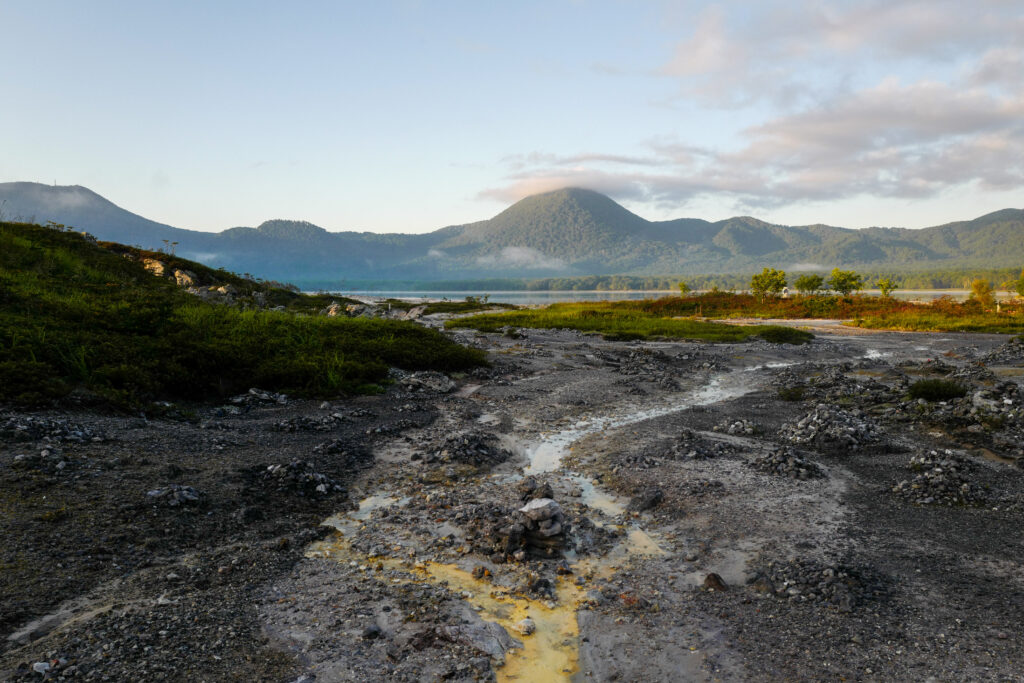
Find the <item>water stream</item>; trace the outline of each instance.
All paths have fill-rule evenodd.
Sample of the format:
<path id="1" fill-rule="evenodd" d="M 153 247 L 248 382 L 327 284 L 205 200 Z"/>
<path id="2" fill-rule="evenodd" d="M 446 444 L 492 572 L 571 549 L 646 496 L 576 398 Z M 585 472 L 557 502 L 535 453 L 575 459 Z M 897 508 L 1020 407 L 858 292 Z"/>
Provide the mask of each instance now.
<path id="1" fill-rule="evenodd" d="M 562 577 L 558 577 L 555 601 L 534 600 L 502 589 L 453 565 L 396 558 L 361 556 L 351 548 L 350 540 L 376 509 L 409 502 L 384 493 L 378 493 L 362 500 L 357 511 L 335 515 L 324 522 L 341 532 L 338 538 L 312 545 L 307 555 L 363 564 L 381 569 L 400 570 L 408 581 L 442 584 L 455 593 L 462 595 L 483 619 L 499 624 L 515 635 L 513 626 L 527 615 L 537 623 L 537 631 L 531 636 L 517 636 L 523 645 L 521 650 L 511 651 L 497 673 L 499 681 L 566 681 L 576 670 L 579 644 L 576 614 L 585 597 L 585 589 Z M 767 367 L 782 367 L 793 363 L 772 363 L 714 376 L 704 385 L 657 406 L 636 407 L 627 412 L 582 420 L 567 429 L 543 434 L 537 442 L 526 450 L 528 461 L 521 476 L 556 472 L 573 444 L 586 436 L 700 406 L 732 400 L 756 390 L 757 384 L 749 381 L 748 373 Z M 578 472 L 560 472 L 563 483 L 580 491 L 580 502 L 595 513 L 591 521 L 600 526 L 613 524 L 625 532 L 622 540 L 602 557 L 577 558 L 573 553 L 566 554 L 575 576 L 607 578 L 635 558 L 660 556 L 667 554 L 654 537 L 643 530 L 632 520 L 624 523 L 625 503 L 613 494 Z"/>

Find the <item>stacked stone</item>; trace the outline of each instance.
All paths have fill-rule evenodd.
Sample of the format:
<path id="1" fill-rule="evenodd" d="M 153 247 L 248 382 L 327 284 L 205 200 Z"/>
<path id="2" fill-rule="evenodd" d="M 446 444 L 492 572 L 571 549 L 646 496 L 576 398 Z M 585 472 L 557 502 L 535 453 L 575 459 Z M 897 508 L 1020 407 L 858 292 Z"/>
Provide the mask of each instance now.
<path id="1" fill-rule="evenodd" d="M 701 437 L 689 429 L 684 429 L 672 445 L 668 455 L 674 459 L 681 459 L 704 460 L 734 453 L 736 449 L 733 445 L 720 441 Z"/>
<path id="2" fill-rule="evenodd" d="M 787 445 L 751 462 L 750 466 L 758 471 L 779 476 L 786 476 L 794 479 L 805 480 L 825 476 L 821 469 L 815 464 L 800 457 L 797 452 Z"/>
<path id="3" fill-rule="evenodd" d="M 713 431 L 718 432 L 726 433 L 730 435 L 754 435 L 761 431 L 758 425 L 746 419 L 739 419 L 737 420 L 729 420 L 713 427 Z"/>
<path id="4" fill-rule="evenodd" d="M 970 463 L 947 449 L 945 452 L 931 451 L 925 455 L 912 457 L 907 468 L 916 473 L 912 479 L 900 481 L 891 491 L 898 496 L 919 505 L 979 505 L 985 502 L 984 492 L 976 485 L 971 483 L 967 475 L 970 469 Z"/>
<path id="5" fill-rule="evenodd" d="M 265 484 L 273 486 L 279 490 L 296 492 L 300 495 L 318 495 L 325 496 L 337 493 L 343 493 L 346 489 L 326 475 L 315 471 L 312 462 L 293 461 L 287 464 L 270 464 L 263 473 L 262 478 Z"/>
<path id="6" fill-rule="evenodd" d="M 511 457 L 511 453 L 497 445 L 497 437 L 491 434 L 476 432 L 470 432 L 447 436 L 440 446 L 424 454 L 418 454 L 414 459 L 422 459 L 428 463 L 440 462 L 447 463 L 454 462 L 476 466 L 491 466 L 501 463 Z"/>
<path id="7" fill-rule="evenodd" d="M 560 555 L 565 545 L 565 539 L 568 528 L 563 511 L 558 503 L 550 498 L 535 498 L 518 510 L 521 517 L 521 524 L 524 528 L 523 537 L 528 552 L 545 557 L 554 557 Z"/>
<path id="8" fill-rule="evenodd" d="M 784 424 L 780 431 L 781 437 L 795 444 L 811 444 L 821 448 L 852 450 L 857 450 L 867 444 L 879 440 L 879 430 L 876 424 L 867 418 L 858 410 L 850 412 L 824 404 L 819 404 L 813 411 L 797 421 Z"/>

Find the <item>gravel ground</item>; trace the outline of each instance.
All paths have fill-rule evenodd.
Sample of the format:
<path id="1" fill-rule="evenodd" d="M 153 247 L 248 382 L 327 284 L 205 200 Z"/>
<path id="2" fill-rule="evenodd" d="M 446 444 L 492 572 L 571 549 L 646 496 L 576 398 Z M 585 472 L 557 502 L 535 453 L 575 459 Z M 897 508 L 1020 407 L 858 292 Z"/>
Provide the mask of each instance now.
<path id="1" fill-rule="evenodd" d="M 494 367 L 456 378 L 400 376 L 387 394 L 321 404 L 255 391 L 217 405 L 167 405 L 160 416 L 105 415 L 85 407 L 28 414 L 0 407 L 0 567 L 0 678 L 7 680 L 241 680 L 298 681 L 565 680 L 590 681 L 765 680 L 1021 680 L 1023 615 L 1024 421 L 1017 385 L 1024 363 L 1019 346 L 992 335 L 858 334 L 821 327 L 811 345 L 608 342 L 568 331 L 524 331 L 518 335 L 458 334 L 464 342 L 488 349 Z M 905 400 L 907 387 L 922 377 L 954 379 L 968 390 L 963 398 L 934 403 Z"/>

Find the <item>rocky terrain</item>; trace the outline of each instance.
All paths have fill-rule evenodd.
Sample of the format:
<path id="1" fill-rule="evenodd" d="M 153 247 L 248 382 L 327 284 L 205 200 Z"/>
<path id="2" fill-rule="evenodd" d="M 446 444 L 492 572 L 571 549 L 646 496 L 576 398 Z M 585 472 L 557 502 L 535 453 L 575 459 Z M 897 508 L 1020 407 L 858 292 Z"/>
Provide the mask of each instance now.
<path id="1" fill-rule="evenodd" d="M 216 404 L 166 405 L 152 415 L 99 414 L 85 407 L 27 413 L 0 407 L 0 676 L 3 680 L 538 681 L 821 680 L 1022 681 L 1024 438 L 1024 346 L 999 336 L 877 333 L 825 328 L 810 345 L 609 342 L 570 331 L 519 330 L 517 334 L 458 333 L 462 342 L 488 350 L 492 366 L 461 376 L 397 373 L 387 394 L 324 402 L 301 401 L 257 389 Z M 942 401 L 909 400 L 908 389 L 921 379 L 945 379 L 964 388 L 963 396 Z"/>

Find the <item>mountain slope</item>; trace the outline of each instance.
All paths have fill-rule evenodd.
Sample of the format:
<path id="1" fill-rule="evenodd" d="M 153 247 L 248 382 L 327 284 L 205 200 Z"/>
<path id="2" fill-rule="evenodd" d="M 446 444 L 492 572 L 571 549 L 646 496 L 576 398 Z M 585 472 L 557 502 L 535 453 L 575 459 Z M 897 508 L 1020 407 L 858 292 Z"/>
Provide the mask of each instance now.
<path id="1" fill-rule="evenodd" d="M 690 218 L 652 222 L 640 217 L 600 193 L 573 187 L 524 198 L 490 219 L 418 235 L 328 231 L 304 221 L 270 220 L 257 227 L 236 227 L 215 234 L 183 230 L 149 220 L 124 210 L 83 187 L 54 187 L 32 183 L 0 183 L 0 211 L 3 217 L 58 222 L 91 232 L 99 238 L 158 249 L 173 241 L 179 254 L 209 264 L 270 279 L 320 283 L 359 280 L 425 280 L 494 277 L 539 277 L 618 273 L 642 275 L 749 272 L 767 266 L 792 269 L 796 263 L 807 269 L 836 267 L 875 268 L 1019 267 L 1024 261 L 1024 209 L 1003 209 L 975 219 L 922 229 L 878 228 L 855 230 L 826 225 L 786 226 L 771 224 L 749 216 L 713 222 Z"/>

